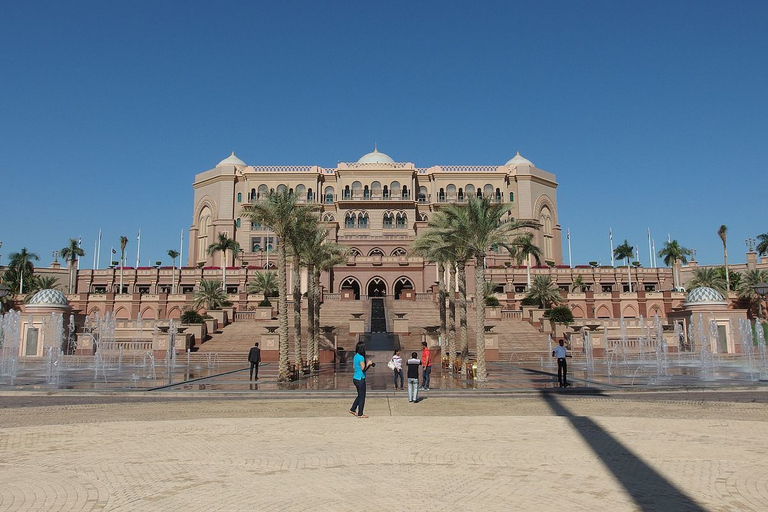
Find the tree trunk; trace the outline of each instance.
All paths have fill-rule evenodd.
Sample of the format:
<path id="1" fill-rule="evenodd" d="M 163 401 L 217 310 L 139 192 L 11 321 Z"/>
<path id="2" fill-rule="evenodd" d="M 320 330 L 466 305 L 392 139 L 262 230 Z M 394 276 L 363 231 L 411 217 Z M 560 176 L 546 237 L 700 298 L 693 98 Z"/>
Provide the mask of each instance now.
<path id="1" fill-rule="evenodd" d="M 448 347 L 447 338 L 446 309 L 446 290 L 444 273 L 445 269 L 443 262 L 437 262 L 438 286 L 438 300 L 440 320 L 440 334 L 442 345 L 440 350 L 447 351 Z"/>
<path id="2" fill-rule="evenodd" d="M 301 368 L 302 360 L 302 355 L 301 308 L 301 283 L 300 268 L 298 258 L 294 255 L 292 264 L 293 272 L 293 301 L 294 323 L 294 352 L 295 364 L 297 368 Z"/>
<path id="3" fill-rule="evenodd" d="M 466 276 L 465 261 L 457 261 L 458 271 L 459 308 L 459 321 L 460 327 L 459 331 L 460 335 L 460 350 L 462 355 L 462 359 L 466 360 L 469 354 L 468 346 L 467 323 L 467 306 L 466 283 Z"/>
<path id="4" fill-rule="evenodd" d="M 729 275 L 728 264 L 727 251 L 725 243 L 724 244 L 724 263 L 726 279 L 726 286 L 728 294 L 726 297 L 727 300 L 729 298 L 730 286 L 730 279 Z"/>
<path id="5" fill-rule="evenodd" d="M 321 273 L 316 269 L 313 277 L 315 289 L 315 302 L 314 306 L 315 310 L 315 314 L 314 318 L 315 324 L 315 339 L 313 343 L 315 352 L 314 357 L 315 360 L 319 360 L 319 350 L 320 328 L 320 319 L 321 297 L 320 277 Z"/>
<path id="6" fill-rule="evenodd" d="M 279 339 L 278 381 L 288 380 L 290 374 L 288 356 L 288 326 L 287 293 L 286 258 L 285 246 L 284 242 L 278 246 L 278 287 L 279 297 L 278 296 Z"/>
<path id="7" fill-rule="evenodd" d="M 679 286 L 678 281 L 679 283 L 679 280 L 677 272 L 677 260 L 673 260 L 672 262 L 673 278 L 673 291 L 677 290 Z"/>
<path id="8" fill-rule="evenodd" d="M 632 290 L 631 273 L 629 262 L 629 259 L 627 259 L 628 282 L 628 290 L 631 294 Z"/>
<path id="9" fill-rule="evenodd" d="M 481 382 L 487 380 L 487 376 L 485 354 L 485 317 L 484 298 L 481 290 L 483 290 L 485 285 L 484 272 L 484 267 L 482 257 L 478 257 L 475 268 L 476 306 L 476 348 L 477 370 L 477 380 Z"/>
<path id="10" fill-rule="evenodd" d="M 226 256 L 226 251 L 225 249 L 222 253 L 222 289 L 225 293 L 226 295 L 226 263 L 227 265 Z"/>
<path id="11" fill-rule="evenodd" d="M 316 301 L 314 283 L 314 265 L 309 265 L 307 269 L 308 285 L 307 296 L 308 308 L 307 306 L 308 317 L 307 356 L 310 363 L 315 362 L 315 342 L 316 344 L 314 317 L 315 315 L 314 305 Z"/>
<path id="12" fill-rule="evenodd" d="M 526 276 L 527 280 L 526 291 L 530 290 L 531 281 L 530 270 L 530 255 L 528 255 L 526 259 Z"/>
<path id="13" fill-rule="evenodd" d="M 456 288 L 456 269 L 455 265 L 451 263 L 449 269 L 448 298 L 448 323 L 447 327 L 448 331 L 448 346 L 450 361 L 452 368 L 455 364 L 456 344 L 456 331 L 455 327 L 456 317 L 456 302 L 455 298 Z"/>

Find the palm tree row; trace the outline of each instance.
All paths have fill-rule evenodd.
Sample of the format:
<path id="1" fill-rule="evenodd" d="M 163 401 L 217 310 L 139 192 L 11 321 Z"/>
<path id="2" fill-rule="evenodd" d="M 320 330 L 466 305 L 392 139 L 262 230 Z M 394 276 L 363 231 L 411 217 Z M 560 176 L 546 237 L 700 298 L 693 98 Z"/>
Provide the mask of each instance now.
<path id="1" fill-rule="evenodd" d="M 466 334 L 466 263 L 471 259 L 475 259 L 475 291 L 476 320 L 475 339 L 478 380 L 484 381 L 487 377 L 485 354 L 485 300 L 483 291 L 485 287 L 485 254 L 492 246 L 505 249 L 515 256 L 518 249 L 524 242 L 521 230 L 538 228 L 538 222 L 518 221 L 507 215 L 511 207 L 510 203 L 493 203 L 487 198 L 478 198 L 470 196 L 467 205 L 452 204 L 439 211 L 429 222 L 429 230 L 418 237 L 412 246 L 417 253 L 430 260 L 456 266 L 457 271 L 460 317 L 461 352 L 464 358 L 468 353 Z M 448 331 L 448 342 L 449 360 L 453 357 L 453 349 L 450 332 L 447 326 L 441 324 L 441 333 Z M 440 309 L 445 308 L 445 301 L 441 300 Z M 445 313 L 441 313 L 441 320 L 448 317 Z M 453 280 L 451 279 L 451 293 L 453 288 Z"/>

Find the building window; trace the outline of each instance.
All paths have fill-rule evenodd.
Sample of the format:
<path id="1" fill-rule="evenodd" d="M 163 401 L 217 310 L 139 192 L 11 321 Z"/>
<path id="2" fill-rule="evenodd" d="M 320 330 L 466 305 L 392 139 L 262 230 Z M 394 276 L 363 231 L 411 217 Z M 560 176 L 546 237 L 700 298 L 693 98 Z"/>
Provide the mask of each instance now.
<path id="1" fill-rule="evenodd" d="M 404 213 L 398 213 L 396 217 L 396 227 L 399 229 L 403 229 L 407 227 L 407 215 Z"/>
<path id="2" fill-rule="evenodd" d="M 238 203 L 242 202 L 242 193 L 238 192 L 237 195 L 237 201 Z"/>
<path id="3" fill-rule="evenodd" d="M 511 192 L 509 194 L 509 201 L 510 203 L 514 202 L 514 194 L 515 193 Z"/>
<path id="4" fill-rule="evenodd" d="M 369 218 L 367 213 L 360 213 L 358 216 L 358 227 L 362 229 L 364 229 L 368 228 L 368 218 Z"/>
<path id="5" fill-rule="evenodd" d="M 333 187 L 327 186 L 324 191 L 325 203 L 328 204 L 333 204 L 335 191 Z"/>
<path id="6" fill-rule="evenodd" d="M 608 293 L 612 292 L 612 285 L 602 285 L 602 292 L 604 293 Z"/>
<path id="7" fill-rule="evenodd" d="M 394 224 L 394 215 L 391 213 L 385 213 L 383 219 L 383 226 L 385 229 L 392 228 Z"/>
<path id="8" fill-rule="evenodd" d="M 194 287 L 192 286 L 183 286 L 182 289 L 182 294 L 190 294 L 194 293 Z"/>
<path id="9" fill-rule="evenodd" d="M 241 227 L 241 220 L 242 219 L 238 218 L 236 220 L 236 227 L 239 228 Z"/>
<path id="10" fill-rule="evenodd" d="M 345 217 L 345 228 L 350 229 L 355 227 L 355 215 L 353 214 L 347 213 Z"/>

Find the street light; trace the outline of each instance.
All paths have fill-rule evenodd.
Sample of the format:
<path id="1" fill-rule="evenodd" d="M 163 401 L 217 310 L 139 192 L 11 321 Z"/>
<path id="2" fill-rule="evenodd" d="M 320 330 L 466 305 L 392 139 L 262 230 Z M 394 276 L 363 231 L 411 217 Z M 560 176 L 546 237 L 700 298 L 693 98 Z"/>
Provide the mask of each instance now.
<path id="1" fill-rule="evenodd" d="M 761 297 L 761 303 L 758 309 L 758 318 L 762 310 L 762 301 L 765 300 L 765 297 L 768 293 L 768 284 L 764 282 L 760 282 L 753 286 L 753 290 Z"/>

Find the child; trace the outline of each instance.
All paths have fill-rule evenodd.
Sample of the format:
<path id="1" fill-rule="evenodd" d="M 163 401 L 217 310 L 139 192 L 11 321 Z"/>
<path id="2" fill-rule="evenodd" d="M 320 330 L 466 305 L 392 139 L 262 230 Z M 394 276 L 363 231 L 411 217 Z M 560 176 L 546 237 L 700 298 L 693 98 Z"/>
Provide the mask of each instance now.
<path id="1" fill-rule="evenodd" d="M 413 403 L 417 402 L 419 379 L 419 369 L 421 362 L 416 352 L 412 352 L 411 357 L 407 362 L 408 393 L 409 401 Z"/>

